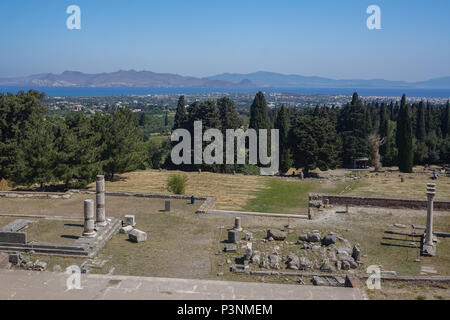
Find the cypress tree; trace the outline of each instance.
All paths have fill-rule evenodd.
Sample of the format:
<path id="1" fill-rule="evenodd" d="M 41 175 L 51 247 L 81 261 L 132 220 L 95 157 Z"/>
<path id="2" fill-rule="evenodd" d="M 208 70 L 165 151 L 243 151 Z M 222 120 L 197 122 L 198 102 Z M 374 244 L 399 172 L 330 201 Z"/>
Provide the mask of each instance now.
<path id="1" fill-rule="evenodd" d="M 407 96 L 403 95 L 400 108 L 397 124 L 397 134 L 398 160 L 398 165 L 401 172 L 406 173 L 413 173 L 413 135 L 412 128 L 411 109 L 409 104 L 406 104 L 406 97 Z"/>
<path id="2" fill-rule="evenodd" d="M 427 147 L 425 141 L 426 137 L 425 120 L 425 106 L 422 100 L 418 105 L 417 112 L 416 131 L 415 135 L 417 140 L 416 141 L 414 156 L 415 162 L 421 164 L 426 156 L 427 152 Z"/>
<path id="3" fill-rule="evenodd" d="M 289 109 L 283 104 L 277 116 L 277 121 L 275 124 L 275 128 L 279 129 L 279 137 L 280 141 L 279 145 L 280 149 L 280 169 L 282 173 L 287 172 L 292 166 L 293 160 L 292 162 L 292 157 L 290 152 L 289 143 L 290 120 Z"/>
<path id="4" fill-rule="evenodd" d="M 426 137 L 425 120 L 425 106 L 423 101 L 422 100 L 419 104 L 417 112 L 416 137 L 418 141 L 424 141 Z"/>
<path id="5" fill-rule="evenodd" d="M 368 133 L 366 121 L 368 120 L 362 103 L 359 99 L 357 93 L 354 93 L 351 103 L 344 106 L 339 112 L 337 127 L 342 139 L 342 157 L 345 166 L 349 167 L 353 166 L 354 160 L 357 158 L 368 156 L 368 144 L 367 139 Z"/>
<path id="6" fill-rule="evenodd" d="M 442 134 L 444 139 L 448 137 L 450 134 L 450 103 L 448 100 L 446 106 L 444 110 L 444 114 L 442 118 L 443 119 L 442 124 Z"/>
<path id="7" fill-rule="evenodd" d="M 175 116 L 173 130 L 175 130 L 179 128 L 184 128 L 185 125 L 187 120 L 187 116 L 185 106 L 185 98 L 183 94 L 181 97 L 180 95 L 178 102 Z"/>
<path id="8" fill-rule="evenodd" d="M 164 122 L 164 126 L 167 128 L 169 124 L 168 113 L 168 111 L 165 111 Z"/>
<path id="9" fill-rule="evenodd" d="M 249 129 L 255 129 L 258 135 L 260 129 L 268 129 L 268 141 L 267 146 L 268 150 L 271 150 L 270 143 L 270 120 L 268 114 L 268 110 L 266 100 L 263 93 L 260 90 L 256 95 L 250 109 L 250 118 Z M 259 160 L 259 145 L 254 147 L 258 148 L 257 149 L 258 158 Z M 258 159 L 258 165 L 262 165 L 261 164 Z"/>
<path id="10" fill-rule="evenodd" d="M 267 106 L 266 100 L 263 93 L 260 90 L 256 95 L 250 109 L 250 123 L 249 128 L 255 129 L 257 131 L 260 129 L 270 129 L 270 123 Z"/>
<path id="11" fill-rule="evenodd" d="M 389 117 L 387 107 L 385 102 L 383 102 L 380 109 L 380 121 L 379 132 L 380 138 L 385 140 L 384 144 L 380 146 L 380 154 L 382 158 L 382 162 L 386 164 L 388 162 L 389 162 L 388 158 L 392 151 L 391 148 L 391 140 L 389 129 Z"/>
<path id="12" fill-rule="evenodd" d="M 236 108 L 233 100 L 227 97 L 217 100 L 217 105 L 221 122 L 222 130 L 224 134 L 226 129 L 236 129 L 243 125 L 238 113 L 236 112 Z"/>

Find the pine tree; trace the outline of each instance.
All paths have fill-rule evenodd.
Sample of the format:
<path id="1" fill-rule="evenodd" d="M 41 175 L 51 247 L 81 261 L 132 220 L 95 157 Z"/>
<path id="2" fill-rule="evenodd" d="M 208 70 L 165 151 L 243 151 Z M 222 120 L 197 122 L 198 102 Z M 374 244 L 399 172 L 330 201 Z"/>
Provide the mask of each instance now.
<path id="1" fill-rule="evenodd" d="M 80 113 L 75 113 L 65 117 L 64 122 L 56 123 L 55 144 L 57 151 L 57 160 L 55 170 L 55 174 L 59 181 L 63 181 L 67 188 L 72 183 L 77 187 L 83 187 L 94 181 L 96 176 L 102 172 L 102 164 L 101 157 L 103 150 L 103 146 L 101 140 L 101 134 L 94 129 L 93 124 L 93 118 Z"/>
<path id="2" fill-rule="evenodd" d="M 106 115 L 95 119 L 99 122 L 95 123 L 102 135 L 101 139 L 105 142 L 104 151 L 102 157 L 104 162 L 103 169 L 109 179 L 114 180 L 114 174 L 132 171 L 142 166 L 145 159 L 146 150 L 142 140 L 142 135 L 136 124 L 132 111 L 128 108 L 122 108 L 111 115 Z"/>
<path id="3" fill-rule="evenodd" d="M 289 144 L 292 151 L 293 162 L 294 168 L 302 168 L 306 173 L 317 168 L 323 171 L 330 169 L 334 169 L 337 165 L 337 160 L 340 150 L 340 140 L 333 124 L 328 118 L 316 117 L 309 115 L 302 115 L 298 113 L 293 117 L 293 121 L 289 136 Z"/>
<path id="4" fill-rule="evenodd" d="M 291 168 L 293 163 L 291 154 L 289 146 L 289 142 L 290 120 L 289 109 L 283 104 L 277 116 L 277 121 L 274 128 L 279 129 L 279 137 L 280 169 L 282 173 L 286 172 Z"/>
<path id="5" fill-rule="evenodd" d="M 398 157 L 398 165 L 401 172 L 408 173 L 413 173 L 413 136 L 412 127 L 411 110 L 410 105 L 406 103 L 406 97 L 407 96 L 403 95 L 398 118 L 397 125 L 397 137 Z"/>
<path id="6" fill-rule="evenodd" d="M 15 168 L 11 179 L 15 185 L 23 185 L 30 186 L 34 184 L 39 184 L 42 189 L 46 183 L 56 182 L 56 178 L 54 172 L 56 156 L 54 130 L 50 123 L 41 116 L 35 120 L 27 124 L 21 133 Z"/>
<path id="7" fill-rule="evenodd" d="M 26 127 L 34 127 L 36 124 L 32 122 L 40 121 L 40 117 L 48 111 L 41 103 L 42 100 L 46 95 L 35 90 L 31 90 L 26 93 L 21 91 L 14 95 L 10 93 L 7 95 L 0 94 L 0 179 L 11 179 L 14 171 L 16 170 L 16 158 L 19 152 L 20 139 Z"/>
<path id="8" fill-rule="evenodd" d="M 178 103 L 175 116 L 173 130 L 175 130 L 179 128 L 184 128 L 187 120 L 187 116 L 185 106 L 185 99 L 184 95 L 183 95 L 179 97 Z"/>

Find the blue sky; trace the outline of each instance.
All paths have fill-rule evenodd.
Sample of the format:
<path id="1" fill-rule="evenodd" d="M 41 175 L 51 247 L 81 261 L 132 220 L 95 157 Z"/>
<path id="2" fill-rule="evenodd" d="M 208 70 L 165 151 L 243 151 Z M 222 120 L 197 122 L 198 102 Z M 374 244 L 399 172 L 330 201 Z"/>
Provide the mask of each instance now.
<path id="1" fill-rule="evenodd" d="M 91 73 L 116 71 L 120 69 L 147 70 L 197 76 L 206 76 L 224 72 L 247 73 L 257 71 L 267 71 L 338 78 L 379 78 L 414 81 L 450 75 L 450 0 L 423 1 L 405 0 L 239 0 L 109 0 L 2 0 L 0 6 L 0 77 L 19 76 L 47 72 L 59 73 L 65 70 L 75 70 Z M 81 7 L 82 30 L 67 30 L 66 25 L 66 8 L 73 3 Z M 368 30 L 366 9 L 371 4 L 380 5 L 382 30 Z"/>

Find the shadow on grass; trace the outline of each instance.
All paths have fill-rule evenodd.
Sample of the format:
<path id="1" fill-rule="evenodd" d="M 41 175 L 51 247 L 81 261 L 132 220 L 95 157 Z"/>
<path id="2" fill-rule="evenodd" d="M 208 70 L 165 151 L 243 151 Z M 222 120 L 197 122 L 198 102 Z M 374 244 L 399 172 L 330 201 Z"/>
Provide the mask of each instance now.
<path id="1" fill-rule="evenodd" d="M 384 237 L 381 239 L 386 240 L 400 241 L 405 242 L 415 242 L 420 243 L 420 241 L 419 240 L 405 239 L 401 239 L 388 237 Z"/>
<path id="2" fill-rule="evenodd" d="M 64 226 L 71 227 L 77 227 L 84 228 L 84 225 L 78 224 L 73 224 L 67 223 L 69 224 L 64 224 Z"/>
<path id="3" fill-rule="evenodd" d="M 69 239 L 78 240 L 80 237 L 79 236 L 69 235 L 61 235 L 61 238 Z"/>
<path id="4" fill-rule="evenodd" d="M 405 245 L 397 244 L 385 243 L 381 242 L 380 244 L 383 246 L 398 247 L 404 248 L 408 248 L 417 249 L 417 246 Z"/>

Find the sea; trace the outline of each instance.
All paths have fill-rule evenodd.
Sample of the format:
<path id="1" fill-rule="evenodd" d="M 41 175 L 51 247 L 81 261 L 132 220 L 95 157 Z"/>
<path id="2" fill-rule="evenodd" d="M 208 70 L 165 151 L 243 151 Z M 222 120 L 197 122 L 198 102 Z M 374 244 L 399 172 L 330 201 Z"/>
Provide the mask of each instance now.
<path id="1" fill-rule="evenodd" d="M 406 94 L 407 97 L 424 98 L 450 98 L 450 89 L 434 89 L 412 88 L 256 88 L 234 89 L 198 88 L 193 87 L 185 88 L 154 88 L 132 87 L 109 87 L 105 88 L 93 87 L 30 87 L 0 86 L 0 93 L 16 93 L 20 91 L 27 91 L 31 89 L 38 90 L 46 93 L 47 96 L 54 97 L 81 97 L 104 96 L 144 95 L 167 94 L 174 94 L 178 95 L 185 94 L 201 94 L 224 93 L 249 93 L 256 92 L 260 90 L 269 93 L 289 93 L 305 95 L 352 95 L 355 91 L 361 96 L 396 97 Z"/>

